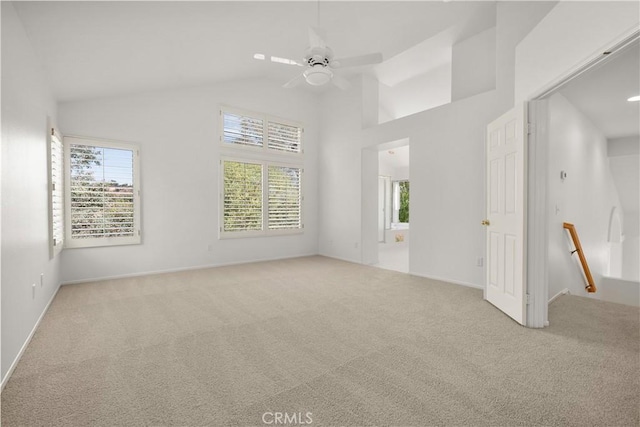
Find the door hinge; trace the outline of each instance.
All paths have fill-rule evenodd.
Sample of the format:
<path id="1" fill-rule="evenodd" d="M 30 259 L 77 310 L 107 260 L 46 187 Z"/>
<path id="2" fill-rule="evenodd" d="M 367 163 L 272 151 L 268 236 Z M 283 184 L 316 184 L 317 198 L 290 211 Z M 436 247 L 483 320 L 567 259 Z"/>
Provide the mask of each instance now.
<path id="1" fill-rule="evenodd" d="M 525 294 L 526 304 L 528 305 L 532 304 L 533 300 L 533 298 L 529 293 Z"/>
<path id="2" fill-rule="evenodd" d="M 536 125 L 535 123 L 527 123 L 527 134 L 533 134 L 535 133 Z"/>

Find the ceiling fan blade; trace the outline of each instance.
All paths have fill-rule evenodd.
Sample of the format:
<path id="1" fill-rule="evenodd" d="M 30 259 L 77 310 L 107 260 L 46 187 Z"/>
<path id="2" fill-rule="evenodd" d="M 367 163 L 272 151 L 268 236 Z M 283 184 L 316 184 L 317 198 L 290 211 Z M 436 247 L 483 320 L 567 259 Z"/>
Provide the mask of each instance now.
<path id="1" fill-rule="evenodd" d="M 381 53 L 373 53 L 371 54 L 351 57 L 332 60 L 330 64 L 331 68 L 341 68 L 374 64 L 380 63 L 383 61 L 383 57 Z"/>
<path id="2" fill-rule="evenodd" d="M 304 76 L 303 74 L 300 74 L 288 82 L 283 85 L 284 88 L 292 88 L 297 86 L 303 82 L 305 81 Z"/>
<path id="3" fill-rule="evenodd" d="M 350 82 L 346 79 L 342 77 L 335 74 L 334 74 L 331 80 L 332 83 L 337 87 L 343 90 L 348 90 L 351 86 Z"/>
<path id="4" fill-rule="evenodd" d="M 324 30 L 320 28 L 316 27 L 309 27 L 309 43 L 311 48 L 318 47 L 325 49 L 326 45 L 325 41 L 326 35 Z"/>
<path id="5" fill-rule="evenodd" d="M 274 56 L 270 56 L 270 61 L 272 62 L 284 64 L 289 65 L 302 66 L 306 66 L 306 64 L 301 61 L 292 59 Z"/>

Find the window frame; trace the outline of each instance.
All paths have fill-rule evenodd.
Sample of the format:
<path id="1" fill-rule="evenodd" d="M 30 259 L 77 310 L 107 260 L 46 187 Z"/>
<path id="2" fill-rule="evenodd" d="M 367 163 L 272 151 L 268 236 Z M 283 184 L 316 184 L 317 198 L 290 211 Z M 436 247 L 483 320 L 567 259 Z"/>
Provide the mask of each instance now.
<path id="1" fill-rule="evenodd" d="M 47 153 L 48 179 L 48 214 L 49 236 L 49 243 L 50 259 L 54 258 L 61 252 L 64 247 L 66 239 L 66 229 L 65 225 L 66 221 L 66 207 L 65 180 L 66 174 L 65 170 L 64 149 L 64 137 L 52 126 L 48 135 Z M 55 197 L 54 192 L 58 191 L 62 193 L 61 213 L 59 216 L 61 219 L 62 237 L 59 243 L 56 239 L 55 228 L 54 201 Z M 54 161 L 53 163 L 54 147 L 54 140 L 57 140 L 60 146 L 58 156 L 60 160 L 60 165 L 62 176 L 61 189 L 56 189 L 53 177 Z"/>
<path id="2" fill-rule="evenodd" d="M 219 165 L 220 165 L 219 180 L 220 196 L 219 219 L 219 240 L 230 239 L 273 236 L 280 236 L 302 234 L 304 233 L 304 190 L 305 185 L 304 172 L 304 166 L 300 163 L 290 163 L 266 159 L 262 159 L 242 157 L 235 157 L 231 155 L 221 155 Z M 224 199 L 225 195 L 224 178 L 224 161 L 257 164 L 261 165 L 262 171 L 262 230 L 232 231 L 224 231 Z M 268 170 L 269 166 L 296 168 L 300 170 L 300 228 L 278 229 L 269 229 L 269 174 Z"/>
<path id="3" fill-rule="evenodd" d="M 65 136 L 63 141 L 65 170 L 65 244 L 64 249 L 117 246 L 141 244 L 142 239 L 141 224 L 140 169 L 140 148 L 138 144 L 127 142 L 76 136 Z M 134 235 L 123 237 L 105 237 L 78 239 L 71 236 L 72 229 L 71 226 L 71 189 L 70 158 L 70 149 L 71 145 L 81 145 L 93 147 L 129 150 L 133 152 L 133 205 Z"/>

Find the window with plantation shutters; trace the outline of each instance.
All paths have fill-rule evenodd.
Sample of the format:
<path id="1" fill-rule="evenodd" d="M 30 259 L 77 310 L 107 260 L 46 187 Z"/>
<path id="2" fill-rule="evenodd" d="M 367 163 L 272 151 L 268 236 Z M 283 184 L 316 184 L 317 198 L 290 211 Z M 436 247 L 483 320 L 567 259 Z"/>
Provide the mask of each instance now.
<path id="1" fill-rule="evenodd" d="M 288 125 L 272 121 L 268 121 L 268 148 L 285 152 L 298 153 L 301 151 L 301 144 L 302 130 L 300 127 Z"/>
<path id="2" fill-rule="evenodd" d="M 224 107 L 221 111 L 222 124 L 221 140 L 224 147 L 239 148 L 248 148 L 255 151 L 278 154 L 298 155 L 302 154 L 302 142 L 303 128 L 298 124 L 285 120 L 258 113 L 246 112 L 228 107 Z"/>
<path id="3" fill-rule="evenodd" d="M 244 146 L 263 147 L 264 120 L 262 119 L 232 113 L 224 111 L 223 114 L 223 140 L 225 144 L 231 144 Z"/>
<path id="4" fill-rule="evenodd" d="M 139 150 L 135 145 L 129 144 L 73 138 L 65 138 L 66 188 L 66 247 L 83 247 L 134 244 L 140 243 L 139 186 L 138 178 Z"/>
<path id="5" fill-rule="evenodd" d="M 252 231 L 263 231 L 263 215 L 262 211 L 263 197 L 262 189 L 263 185 L 262 164 L 231 161 L 223 161 L 224 204 L 223 211 L 223 232 Z"/>
<path id="6" fill-rule="evenodd" d="M 301 229 L 301 169 L 294 167 L 285 167 L 268 165 L 268 189 L 269 193 L 268 202 L 268 228 L 271 230 L 294 229 Z"/>
<path id="7" fill-rule="evenodd" d="M 49 204 L 50 246 L 50 254 L 52 258 L 60 252 L 64 244 L 64 153 L 61 138 L 56 130 L 52 128 L 50 133 L 49 146 Z"/>
<path id="8" fill-rule="evenodd" d="M 221 183 L 220 238 L 260 236 L 301 233 L 303 229 L 303 160 L 302 139 L 304 131 L 301 125 L 282 119 L 225 107 L 221 111 Z"/>

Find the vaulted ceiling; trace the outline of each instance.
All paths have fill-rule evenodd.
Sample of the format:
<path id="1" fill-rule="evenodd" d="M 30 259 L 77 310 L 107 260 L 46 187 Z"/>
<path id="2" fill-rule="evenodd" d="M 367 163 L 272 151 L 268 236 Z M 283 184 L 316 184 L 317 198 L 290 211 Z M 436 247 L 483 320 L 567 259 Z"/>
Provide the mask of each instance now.
<path id="1" fill-rule="evenodd" d="M 205 85 L 232 80 L 263 76 L 285 82 L 301 71 L 298 67 L 253 60 L 254 53 L 299 59 L 308 46 L 307 27 L 318 25 L 326 30 L 328 43 L 337 58 L 380 51 L 386 60 L 432 37 L 439 41 L 432 48 L 435 53 L 443 49 L 441 44 L 451 44 L 495 24 L 495 2 L 444 2 L 436 1 L 402 2 L 338 2 L 334 1 L 236 2 L 207 1 L 197 2 L 90 2 L 80 1 L 58 2 L 13 2 L 44 69 L 55 97 L 60 101 L 84 99 L 182 87 Z M 414 66 L 429 69 L 441 58 L 426 51 L 422 60 L 413 60 Z M 396 66 L 398 77 L 388 67 L 384 71 L 387 79 L 397 80 L 410 73 Z M 371 71 L 357 69 L 350 72 Z"/>

